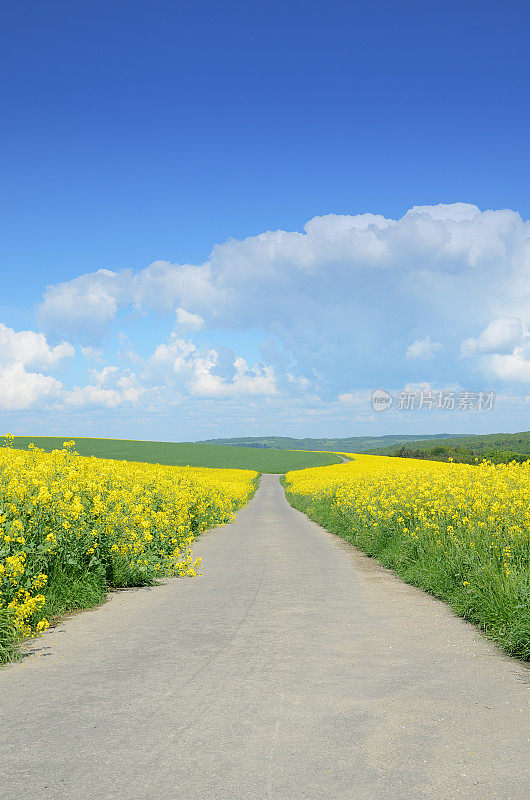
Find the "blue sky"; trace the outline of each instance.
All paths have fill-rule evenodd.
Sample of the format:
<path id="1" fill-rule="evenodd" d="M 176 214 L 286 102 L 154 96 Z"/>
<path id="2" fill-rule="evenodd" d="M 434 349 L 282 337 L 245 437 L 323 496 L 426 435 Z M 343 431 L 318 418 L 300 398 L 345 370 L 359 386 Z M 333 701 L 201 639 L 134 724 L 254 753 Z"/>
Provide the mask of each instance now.
<path id="1" fill-rule="evenodd" d="M 514 2 L 297 3 L 25 2 L 5 6 L 1 35 L 2 83 L 2 296 L 0 308 L 0 422 L 4 430 L 171 439 L 250 434 L 331 435 L 527 429 L 530 391 L 529 118 L 529 4 Z M 370 391 L 377 388 L 497 392 L 494 411 L 371 412 Z"/>

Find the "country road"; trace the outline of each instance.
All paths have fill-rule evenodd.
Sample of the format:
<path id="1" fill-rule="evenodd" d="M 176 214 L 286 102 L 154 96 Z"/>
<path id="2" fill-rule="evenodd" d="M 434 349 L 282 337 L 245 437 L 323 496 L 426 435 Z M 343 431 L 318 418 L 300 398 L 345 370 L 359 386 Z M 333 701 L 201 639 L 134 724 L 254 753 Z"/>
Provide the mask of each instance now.
<path id="1" fill-rule="evenodd" d="M 414 800 L 521 800 L 528 788 L 528 669 L 503 655 L 472 626 L 454 617 L 445 605 L 400 581 L 368 558 L 321 529 L 287 504 L 277 476 L 264 475 L 258 493 L 233 524 L 202 535 L 194 550 L 204 558 L 203 575 L 195 579 L 173 579 L 153 588 L 116 592 L 100 609 L 73 616 L 29 645 L 29 657 L 0 671 L 0 799 L 5 800 Z"/>

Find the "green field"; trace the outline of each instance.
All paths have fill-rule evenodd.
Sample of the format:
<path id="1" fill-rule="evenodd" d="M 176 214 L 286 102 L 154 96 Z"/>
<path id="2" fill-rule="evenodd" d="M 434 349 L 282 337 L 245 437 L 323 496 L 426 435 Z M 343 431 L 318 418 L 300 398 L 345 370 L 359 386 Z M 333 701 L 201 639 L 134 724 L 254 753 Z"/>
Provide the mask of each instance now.
<path id="1" fill-rule="evenodd" d="M 341 459 L 330 453 L 307 452 L 202 444 L 90 438 L 78 438 L 74 436 L 52 437 L 27 437 L 17 436 L 14 441 L 14 447 L 26 450 L 30 442 L 50 453 L 54 449 L 61 449 L 64 440 L 73 439 L 76 443 L 76 450 L 83 456 L 181 466 L 221 468 L 252 469 L 260 472 L 281 474 L 287 471 L 339 463 Z"/>

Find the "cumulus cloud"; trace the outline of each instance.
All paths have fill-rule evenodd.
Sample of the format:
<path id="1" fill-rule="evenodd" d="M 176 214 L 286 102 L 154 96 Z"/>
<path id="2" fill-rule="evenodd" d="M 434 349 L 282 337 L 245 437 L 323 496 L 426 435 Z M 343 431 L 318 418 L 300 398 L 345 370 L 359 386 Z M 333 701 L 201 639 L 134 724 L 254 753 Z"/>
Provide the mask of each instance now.
<path id="1" fill-rule="evenodd" d="M 39 368 L 50 368 L 73 356 L 75 352 L 71 344 L 63 342 L 53 347 L 48 345 L 45 335 L 29 330 L 18 332 L 0 322 L 0 364 L 19 363 L 28 366 Z"/>
<path id="2" fill-rule="evenodd" d="M 214 374 L 215 361 L 211 359 L 197 359 L 193 378 L 189 386 L 191 394 L 202 397 L 231 397 L 235 398 L 248 395 L 261 396 L 270 396 L 276 394 L 276 389 L 273 370 L 270 366 L 254 366 L 249 369 L 244 358 L 239 357 L 234 360 L 235 375 L 231 380 L 227 380 L 218 375 Z"/>
<path id="3" fill-rule="evenodd" d="M 46 328 L 101 335 L 122 306 L 177 314 L 177 308 L 203 319 L 207 327 L 260 325 L 268 329 L 294 324 L 318 310 L 316 323 L 326 321 L 329 310 L 347 308 L 351 311 L 362 313 L 390 308 L 390 298 L 396 310 L 402 303 L 417 321 L 437 308 L 437 316 L 455 317 L 468 304 L 470 287 L 484 299 L 493 286 L 504 287 L 500 295 L 489 297 L 488 309 L 510 292 L 505 281 L 517 275 L 521 281 L 530 275 L 529 227 L 517 213 L 509 210 L 480 212 L 476 206 L 460 203 L 413 207 L 398 221 L 371 214 L 320 216 L 309 221 L 301 232 L 269 231 L 240 241 L 230 240 L 214 247 L 210 259 L 203 265 L 185 265 L 159 261 L 138 272 L 100 270 L 48 288 L 37 314 Z M 528 288 L 523 302 L 530 303 Z M 443 306 L 443 299 L 454 301 Z M 416 302 L 421 296 L 423 305 Z"/>
<path id="4" fill-rule="evenodd" d="M 521 319 L 517 317 L 499 316 L 489 324 L 477 338 L 470 337 L 463 341 L 461 347 L 461 355 L 464 357 L 471 357 L 477 354 L 506 354 L 512 352 L 515 346 L 523 340 L 524 334 L 523 325 Z"/>
<path id="5" fill-rule="evenodd" d="M 66 406 L 81 408 L 95 406 L 114 408 L 124 405 L 136 405 L 145 391 L 144 387 L 139 383 L 137 375 L 130 370 L 124 370 L 109 365 L 100 370 L 93 369 L 89 370 L 90 383 L 83 387 L 76 386 L 66 394 L 64 401 Z"/>
<path id="6" fill-rule="evenodd" d="M 47 407 L 61 398 L 64 386 L 60 381 L 44 372 L 53 369 L 75 354 L 74 348 L 67 341 L 54 346 L 49 345 L 45 336 L 41 333 L 29 330 L 17 331 L 0 322 L 0 410 L 13 411 Z"/>
<path id="7" fill-rule="evenodd" d="M 207 301 L 212 291 L 209 281 L 209 271 L 207 266 L 195 266 L 172 264 L 168 262 L 155 262 L 145 269 L 135 273 L 131 270 L 116 272 L 105 269 L 79 276 L 71 280 L 46 287 L 42 303 L 37 308 L 37 320 L 43 329 L 69 335 L 77 335 L 85 344 L 92 345 L 102 339 L 120 308 L 131 306 L 136 310 L 152 310 L 162 313 L 173 313 L 184 297 L 191 304 Z"/>
<path id="8" fill-rule="evenodd" d="M 122 404 L 122 399 L 120 395 L 117 391 L 103 388 L 98 386 L 88 385 L 83 387 L 75 386 L 67 395 L 64 402 L 67 407 L 78 409 L 92 407 L 115 408 Z"/>
<path id="9" fill-rule="evenodd" d="M 219 351 L 214 348 L 199 348 L 190 340 L 179 337 L 177 333 L 173 333 L 169 341 L 158 346 L 149 360 L 146 372 L 147 379 L 153 383 L 158 375 L 168 385 L 197 397 L 219 398 L 253 396 L 271 396 L 277 392 L 274 370 L 271 365 L 255 364 L 250 368 L 242 357 L 228 353 L 228 362 L 223 364 Z"/>
<path id="10" fill-rule="evenodd" d="M 473 204 L 457 203 L 413 207 L 397 221 L 375 214 L 318 216 L 308 221 L 301 231 L 268 231 L 241 241 L 231 240 L 215 246 L 207 262 L 195 265 L 158 261 L 142 270 L 99 270 L 47 288 L 37 316 L 45 331 L 81 340 L 84 345 L 94 347 L 104 340 L 121 309 L 167 316 L 170 321 L 176 320 L 174 338 L 154 348 L 141 379 L 164 385 L 164 370 L 170 370 L 173 391 L 206 397 L 224 397 L 296 390 L 332 399 L 380 384 L 401 385 L 407 381 L 425 379 L 435 384 L 443 378 L 465 386 L 469 376 L 486 372 L 495 380 L 510 380 L 523 373 L 526 356 L 515 349 L 525 344 L 523 320 L 530 319 L 530 225 L 512 210 L 482 211 Z M 270 356 L 260 365 L 238 367 L 235 354 L 217 345 L 210 350 L 194 345 L 193 335 L 222 331 L 262 331 Z M 142 372 L 142 361 L 130 349 L 128 361 Z M 443 342 L 445 357 L 436 359 Z M 450 360 L 454 374 L 446 374 Z M 404 342 L 412 342 L 404 352 Z"/>
<path id="11" fill-rule="evenodd" d="M 191 341 L 180 337 L 174 332 L 171 336 L 170 341 L 157 346 L 149 360 L 148 365 L 148 369 L 165 374 L 167 367 L 177 373 L 182 372 L 195 357 L 197 353 L 197 348 Z"/>
<path id="12" fill-rule="evenodd" d="M 461 347 L 461 357 L 466 358 L 475 358 L 480 371 L 502 382 L 503 386 L 514 384 L 530 383 L 530 333 L 520 317 L 499 316 L 488 324 L 478 337 L 471 337 L 463 341 Z"/>
<path id="13" fill-rule="evenodd" d="M 131 273 L 126 270 L 120 274 L 104 269 L 92 273 L 84 274 L 69 281 L 46 287 L 43 301 L 37 311 L 37 320 L 42 327 L 63 333 L 80 333 L 83 340 L 96 334 L 113 320 L 119 307 L 127 299 L 122 288 L 125 277 Z"/>
<path id="14" fill-rule="evenodd" d="M 28 372 L 22 362 L 14 361 L 7 365 L 0 366 L 0 410 L 7 411 L 25 410 L 39 406 L 46 406 L 61 396 L 63 389 L 62 383 L 54 378 L 40 373 Z"/>
<path id="15" fill-rule="evenodd" d="M 435 206 L 413 206 L 407 213 L 407 215 L 414 215 L 423 214 L 432 219 L 442 221 L 462 222 L 472 220 L 481 213 L 479 208 L 475 205 L 458 202 L 459 203 L 446 204 L 442 203 Z"/>
<path id="16" fill-rule="evenodd" d="M 513 353 L 505 355 L 495 354 L 488 358 L 486 365 L 490 373 L 504 382 L 513 383 L 530 383 L 530 348 L 527 343 L 526 347 L 515 347 Z"/>
<path id="17" fill-rule="evenodd" d="M 184 332 L 195 332 L 201 330 L 205 325 L 205 321 L 200 315 L 191 313 L 182 308 L 177 308 L 176 312 L 177 322 L 177 330 Z"/>
<path id="18" fill-rule="evenodd" d="M 430 360 L 435 358 L 436 353 L 444 349 L 443 344 L 436 342 L 432 342 L 428 335 L 425 339 L 417 339 L 410 345 L 406 348 L 406 358 L 411 359 Z"/>

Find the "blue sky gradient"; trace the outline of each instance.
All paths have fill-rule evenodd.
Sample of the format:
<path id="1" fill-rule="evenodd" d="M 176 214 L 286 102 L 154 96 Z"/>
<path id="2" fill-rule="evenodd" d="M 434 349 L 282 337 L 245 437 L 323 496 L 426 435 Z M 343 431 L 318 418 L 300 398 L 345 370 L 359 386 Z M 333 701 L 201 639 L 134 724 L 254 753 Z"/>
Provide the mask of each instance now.
<path id="1" fill-rule="evenodd" d="M 18 433 L 62 432 L 136 436 L 168 439 L 256 433 L 343 435 L 360 433 L 512 430 L 529 428 L 526 395 L 530 394 L 527 224 L 530 214 L 528 3 L 519 2 L 371 3 L 332 2 L 207 3 L 141 2 L 42 3 L 23 0 L 4 6 L 1 36 L 3 193 L 0 321 L 10 332 L 0 342 L 0 387 L 7 385 L 0 423 Z M 409 383 L 495 390 L 501 398 L 491 414 L 372 415 L 367 392 L 379 385 L 396 391 Z M 337 220 L 367 213 L 400 221 L 410 208 L 460 203 L 478 207 L 468 214 L 423 212 L 422 231 L 406 222 L 387 243 L 385 233 L 366 233 L 392 251 L 376 257 L 353 234 L 336 253 Z M 300 231 L 313 218 L 326 217 L 326 233 L 304 240 L 304 256 L 266 231 Z M 208 303 L 189 288 L 197 272 L 181 277 L 185 264 L 208 265 L 209 277 L 198 291 L 211 293 Z M 88 276 L 101 269 L 144 277 L 141 292 L 128 277 L 112 287 Z M 173 289 L 161 288 L 145 269 L 159 260 Z M 510 209 L 512 216 L 477 217 L 471 231 L 470 218 L 489 209 Z M 175 338 L 188 342 L 184 360 L 175 370 Z M 87 304 L 67 287 L 77 279 L 93 299 Z M 164 370 L 154 368 L 154 354 L 161 345 L 167 349 Z M 430 273 L 430 284 L 416 290 L 421 271 Z M 443 239 L 466 240 L 456 253 Z M 109 311 L 104 320 L 94 311 L 99 301 Z M 228 240 L 219 261 L 211 251 Z M 54 307 L 45 299 L 47 286 L 58 302 Z M 20 336 L 25 330 L 46 338 L 42 341 Z M 72 349 L 49 355 L 62 341 Z M 179 308 L 196 319 L 175 319 Z M 437 219 L 426 233 L 425 216 Z M 338 326 L 337 313 L 352 323 Z M 355 402 L 337 399 L 359 393 Z M 196 377 L 209 373 L 208 385 Z"/>

